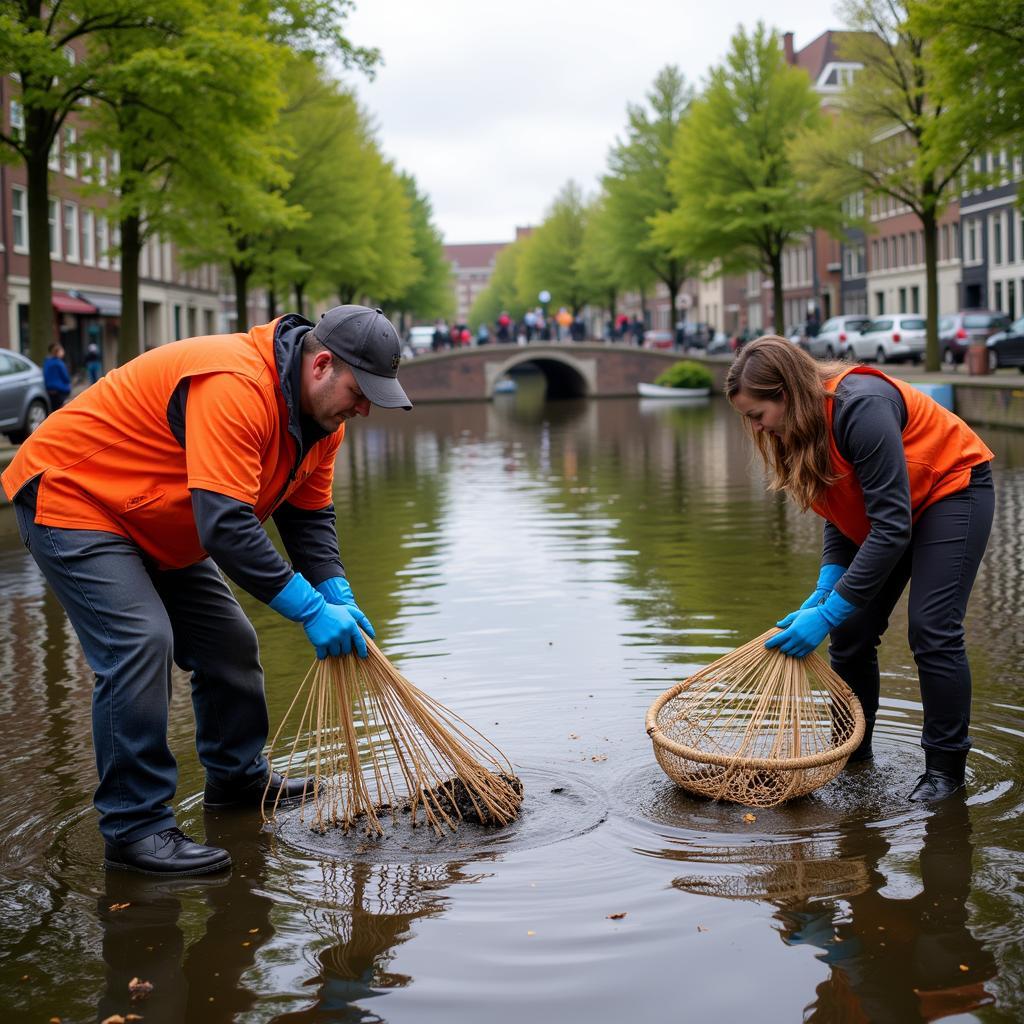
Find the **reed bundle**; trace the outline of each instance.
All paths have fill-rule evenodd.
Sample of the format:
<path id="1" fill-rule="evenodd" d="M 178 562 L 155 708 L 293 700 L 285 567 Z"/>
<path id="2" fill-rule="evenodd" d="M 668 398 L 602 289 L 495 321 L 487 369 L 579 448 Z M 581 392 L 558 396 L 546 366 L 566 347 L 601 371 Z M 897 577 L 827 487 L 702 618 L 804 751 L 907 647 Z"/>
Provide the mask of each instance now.
<path id="1" fill-rule="evenodd" d="M 405 815 L 414 828 L 422 821 L 441 835 L 465 819 L 488 825 L 506 825 L 518 815 L 523 789 L 506 756 L 465 721 L 408 681 L 367 637 L 368 657 L 349 655 L 320 660 L 308 671 L 271 743 L 271 759 L 286 728 L 295 728 L 285 764 L 274 766 L 285 778 L 311 777 L 299 809 L 300 820 L 321 833 L 332 827 L 347 830 L 359 823 L 368 836 L 383 835 L 381 819 L 389 815 L 395 824 Z M 278 799 L 264 809 L 264 820 L 273 820 L 278 809 Z M 301 707 L 297 722 L 293 714 Z"/>
<path id="2" fill-rule="evenodd" d="M 651 705 L 645 722 L 658 762 L 672 780 L 693 793 L 766 808 L 815 790 L 836 776 L 862 740 L 865 726 L 862 709 L 849 687 L 816 652 L 800 660 L 763 647 L 765 640 L 779 631 L 773 628 L 666 691 Z"/>

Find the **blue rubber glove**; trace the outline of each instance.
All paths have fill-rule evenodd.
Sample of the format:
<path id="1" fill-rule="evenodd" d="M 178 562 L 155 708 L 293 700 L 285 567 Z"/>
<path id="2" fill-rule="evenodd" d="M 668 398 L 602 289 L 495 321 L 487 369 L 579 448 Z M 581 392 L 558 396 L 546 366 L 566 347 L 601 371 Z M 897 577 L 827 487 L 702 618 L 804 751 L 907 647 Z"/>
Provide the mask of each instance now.
<path id="1" fill-rule="evenodd" d="M 826 564 L 821 567 L 815 589 L 812 593 L 799 607 L 798 611 L 817 606 L 827 599 L 833 590 L 836 584 L 846 571 L 845 567 L 834 564 Z M 790 613 L 776 624 L 780 628 L 786 628 L 793 622 L 798 612 L 796 611 Z"/>
<path id="2" fill-rule="evenodd" d="M 318 658 L 323 659 L 330 655 L 350 654 L 354 648 L 361 658 L 367 656 L 366 642 L 355 619 L 346 606 L 330 604 L 305 579 L 300 573 L 295 573 L 290 581 L 269 604 L 271 608 L 286 618 L 301 623 L 310 642 L 314 647 Z"/>
<path id="3" fill-rule="evenodd" d="M 814 651 L 832 628 L 844 621 L 856 608 L 833 590 L 827 599 L 821 604 L 792 613 L 778 624 L 783 631 L 770 638 L 764 645 L 769 649 L 779 648 L 783 653 L 796 658 L 802 658 Z"/>
<path id="4" fill-rule="evenodd" d="M 344 605 L 362 629 L 371 636 L 375 638 L 375 631 L 369 620 L 357 605 L 350 585 L 346 577 L 331 577 L 316 585 L 316 589 L 330 605 Z"/>

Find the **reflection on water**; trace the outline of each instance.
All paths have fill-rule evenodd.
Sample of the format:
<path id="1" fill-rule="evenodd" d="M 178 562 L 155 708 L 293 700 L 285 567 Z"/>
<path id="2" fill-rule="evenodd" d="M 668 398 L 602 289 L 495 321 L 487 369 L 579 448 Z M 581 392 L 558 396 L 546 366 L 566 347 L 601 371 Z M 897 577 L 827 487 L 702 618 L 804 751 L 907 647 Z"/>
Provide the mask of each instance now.
<path id="1" fill-rule="evenodd" d="M 655 763 L 643 726 L 648 704 L 672 683 L 756 634 L 802 600 L 817 571 L 821 525 L 768 493 L 735 418 L 719 399 L 695 406 L 620 400 L 546 403 L 533 378 L 517 372 L 517 390 L 488 404 L 419 407 L 410 414 L 375 415 L 355 425 L 339 456 L 336 501 L 343 556 L 361 605 L 375 623 L 380 645 L 409 679 L 463 716 L 506 751 L 529 782 L 528 800 L 565 821 L 534 817 L 538 835 L 474 850 L 439 843 L 420 853 L 350 859 L 343 848 L 296 846 L 260 832 L 256 815 L 204 815 L 186 677 L 176 677 L 170 740 L 180 767 L 178 815 L 185 830 L 229 847 L 237 867 L 225 880 L 156 882 L 103 872 L 91 801 L 90 676 L 63 613 L 19 543 L 10 510 L 0 510 L 0 744 L 0 1007 L 2 1019 L 102 1020 L 113 1013 L 140 1012 L 147 1021 L 475 1021 L 660 1019 L 685 1010 L 689 1019 L 743 1019 L 756 996 L 759 1018 L 770 1021 L 916 1020 L 977 1013 L 987 1021 L 1022 1016 L 1022 786 L 1020 666 L 1024 660 L 1024 435 L 987 431 L 996 459 L 997 520 L 966 623 L 976 689 L 968 804 L 932 813 L 903 801 L 920 767 L 920 702 L 902 602 L 882 647 L 883 693 L 874 765 L 843 775 L 807 799 L 744 819 L 740 808 L 696 801 L 672 787 Z M 242 595 L 260 635 L 273 726 L 281 719 L 311 657 L 300 629 Z M 155 985 L 145 1002 L 131 1004 L 127 985 L 136 976 Z M 594 795 L 578 816 L 559 791 Z"/>

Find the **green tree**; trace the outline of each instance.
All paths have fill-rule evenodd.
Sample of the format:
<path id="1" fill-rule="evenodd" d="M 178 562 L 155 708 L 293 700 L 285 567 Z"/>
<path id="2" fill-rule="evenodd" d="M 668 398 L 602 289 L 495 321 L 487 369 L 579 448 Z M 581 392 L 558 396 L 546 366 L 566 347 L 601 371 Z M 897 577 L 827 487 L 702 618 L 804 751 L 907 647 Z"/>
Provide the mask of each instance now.
<path id="1" fill-rule="evenodd" d="M 206 197 L 220 196 L 227 204 L 252 180 L 262 181 L 275 172 L 274 161 L 279 149 L 264 143 L 274 127 L 280 102 L 276 70 L 280 49 L 264 38 L 260 24 L 250 17 L 239 17 L 234 0 L 183 0 L 176 6 L 177 30 L 169 34 L 150 29 L 96 34 L 92 49 L 104 58 L 104 69 L 97 77 L 97 102 L 85 141 L 100 151 L 111 149 L 120 154 L 120 169 L 111 184 L 115 198 L 109 208 L 120 224 L 122 313 L 118 363 L 139 352 L 139 260 L 143 244 L 154 234 L 174 235 L 179 215 L 176 202 L 183 180 L 191 193 L 199 186 Z"/>
<path id="2" fill-rule="evenodd" d="M 792 155 L 796 138 L 820 132 L 823 120 L 818 99 L 804 71 L 786 64 L 776 34 L 760 23 L 750 35 L 742 27 L 734 34 L 724 65 L 712 70 L 705 92 L 693 102 L 676 135 L 668 183 L 677 204 L 674 210 L 656 215 L 654 239 L 704 263 L 718 261 L 723 274 L 759 269 L 773 280 L 775 329 L 783 329 L 782 253 L 788 244 L 816 227 L 839 228 L 839 193 L 828 195 L 798 174 Z"/>
<path id="3" fill-rule="evenodd" d="M 518 294 L 522 303 L 529 305 L 537 301 L 537 295 L 543 290 L 550 292 L 552 306 L 565 306 L 576 315 L 590 297 L 578 268 L 584 237 L 586 209 L 581 189 L 575 182 L 569 181 L 555 198 L 542 223 L 528 238 L 518 270 Z"/>
<path id="4" fill-rule="evenodd" d="M 288 63 L 283 77 L 287 96 L 277 130 L 288 146 L 284 165 L 290 179 L 281 196 L 287 203 L 302 209 L 306 215 L 260 241 L 265 251 L 259 276 L 275 300 L 294 291 L 294 309 L 304 313 L 307 293 L 318 297 L 333 293 L 335 285 L 334 267 L 344 260 L 357 265 L 370 257 L 371 205 L 373 194 L 370 165 L 366 151 L 370 143 L 368 126 L 352 95 L 327 75 L 317 62 L 301 54 Z"/>
<path id="5" fill-rule="evenodd" d="M 806 147 L 800 161 L 806 173 L 815 175 L 827 189 L 842 189 L 846 194 L 861 191 L 872 197 L 891 197 L 917 215 L 922 226 L 926 275 L 927 369 L 936 371 L 940 366 L 937 329 L 938 311 L 938 222 L 944 209 L 958 194 L 973 157 L 989 145 L 986 125 L 950 115 L 958 103 L 948 97 L 931 59 L 932 41 L 917 32 L 908 19 L 906 7 L 897 0 L 852 0 L 842 8 L 847 24 L 860 31 L 850 34 L 840 50 L 844 60 L 857 61 L 863 66 L 842 96 L 842 114 L 814 144 Z"/>
<path id="6" fill-rule="evenodd" d="M 535 306 L 536 296 L 529 302 L 521 301 L 518 288 L 519 266 L 529 238 L 522 238 L 502 248 L 497 255 L 493 272 L 487 286 L 476 298 L 468 314 L 469 324 L 475 329 L 482 323 L 493 324 L 502 311 L 508 312 L 514 320 L 520 319 L 527 309 Z"/>
<path id="7" fill-rule="evenodd" d="M 374 139 L 368 139 L 363 150 L 370 193 L 366 209 L 365 248 L 365 255 L 360 260 L 346 259 L 339 265 L 331 265 L 341 302 L 346 303 L 361 299 L 377 305 L 392 304 L 417 278 L 420 268 L 413 251 L 414 241 L 410 200 L 393 165 L 382 156 Z"/>
<path id="8" fill-rule="evenodd" d="M 654 234 L 654 224 L 658 214 L 668 214 L 675 208 L 676 200 L 669 186 L 669 171 L 676 133 L 694 95 L 678 68 L 669 65 L 659 72 L 647 97 L 651 112 L 640 105 L 629 105 L 626 138 L 616 143 L 609 156 L 609 170 L 603 181 L 607 196 L 607 215 L 611 229 L 608 233 L 611 254 L 624 279 L 634 281 L 659 279 L 669 292 L 672 324 L 677 323 L 677 296 L 684 282 L 697 268 L 685 249 L 682 236 L 669 243 Z"/>
<path id="9" fill-rule="evenodd" d="M 602 303 L 609 316 L 614 320 L 618 296 L 623 280 L 615 258 L 615 226 L 609 214 L 607 193 L 602 193 L 591 202 L 586 213 L 583 239 L 577 267 L 586 292 Z"/>
<path id="10" fill-rule="evenodd" d="M 99 77 L 105 70 L 103 53 L 91 46 L 98 33 L 113 34 L 147 30 L 175 34 L 179 25 L 177 4 L 171 0 L 67 0 L 47 4 L 39 0 L 2 0 L 0 7 L 0 68 L 13 73 L 20 84 L 25 128 L 18 134 L 0 134 L 0 148 L 7 157 L 21 158 L 26 170 L 30 283 L 29 319 L 30 355 L 41 363 L 52 338 L 53 314 L 48 213 L 49 199 L 49 156 L 70 113 L 95 94 Z M 82 43 L 85 53 L 74 54 Z"/>
<path id="11" fill-rule="evenodd" d="M 391 299 L 389 305 L 392 311 L 399 314 L 401 331 L 404 335 L 406 314 L 417 320 L 430 320 L 450 317 L 454 312 L 454 295 L 451 266 L 444 256 L 442 235 L 432 222 L 432 210 L 429 198 L 419 192 L 414 177 L 403 172 L 399 176 L 409 201 L 413 241 L 413 255 L 419 266 L 418 276 L 398 295 Z"/>
<path id="12" fill-rule="evenodd" d="M 953 128 L 969 138 L 980 129 L 994 146 L 1005 140 L 1014 144 L 1018 153 L 1024 134 L 1024 76 L 1020 73 L 1024 60 L 1024 0 L 912 0 L 907 5 L 910 30 L 929 43 L 931 64 L 947 102 L 942 121 L 942 130 L 948 134 Z"/>

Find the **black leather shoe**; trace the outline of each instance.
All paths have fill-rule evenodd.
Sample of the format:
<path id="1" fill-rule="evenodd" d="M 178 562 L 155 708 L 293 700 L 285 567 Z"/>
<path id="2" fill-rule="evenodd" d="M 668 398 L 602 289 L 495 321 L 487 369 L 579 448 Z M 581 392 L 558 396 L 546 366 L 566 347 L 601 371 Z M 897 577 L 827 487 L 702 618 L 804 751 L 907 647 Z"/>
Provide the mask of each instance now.
<path id="1" fill-rule="evenodd" d="M 965 788 L 965 771 L 967 751 L 943 751 L 925 749 L 926 767 L 925 773 L 921 775 L 914 789 L 909 796 L 909 801 L 934 803 L 944 800 Z"/>
<path id="2" fill-rule="evenodd" d="M 219 810 L 241 808 L 256 808 L 260 807 L 266 789 L 266 806 L 272 806 L 277 800 L 278 806 L 284 806 L 299 800 L 307 789 L 312 794 L 312 777 L 285 780 L 278 772 L 272 772 L 270 778 L 270 786 L 268 791 L 266 777 L 243 788 L 227 788 L 207 781 L 204 794 L 204 807 L 209 810 Z"/>
<path id="3" fill-rule="evenodd" d="M 231 858 L 227 851 L 218 847 L 200 845 L 176 827 L 170 827 L 131 843 L 119 846 L 106 843 L 104 865 L 108 869 L 124 870 L 169 878 L 202 875 L 227 870 L 231 865 Z"/>

